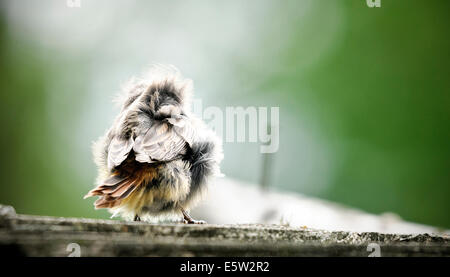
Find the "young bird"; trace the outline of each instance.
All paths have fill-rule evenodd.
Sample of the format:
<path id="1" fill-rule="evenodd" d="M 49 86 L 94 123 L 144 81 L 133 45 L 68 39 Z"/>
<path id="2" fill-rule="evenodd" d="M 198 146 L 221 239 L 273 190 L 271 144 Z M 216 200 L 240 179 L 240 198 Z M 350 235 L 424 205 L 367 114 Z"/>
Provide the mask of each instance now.
<path id="1" fill-rule="evenodd" d="M 221 142 L 213 131 L 209 130 L 203 122 L 190 113 L 190 103 L 193 89 L 191 80 L 183 78 L 177 69 L 158 66 L 152 68 L 144 79 L 132 79 L 124 90 L 121 102 L 121 110 L 110 129 L 94 145 L 93 150 L 96 163 L 99 169 L 98 186 L 89 192 L 85 197 L 100 196 L 94 203 L 96 209 L 109 208 L 113 215 L 120 215 L 125 219 L 139 221 L 167 215 L 182 214 L 184 223 L 205 223 L 191 218 L 188 211 L 197 201 L 205 190 L 210 177 L 221 175 L 219 165 L 223 157 Z"/>

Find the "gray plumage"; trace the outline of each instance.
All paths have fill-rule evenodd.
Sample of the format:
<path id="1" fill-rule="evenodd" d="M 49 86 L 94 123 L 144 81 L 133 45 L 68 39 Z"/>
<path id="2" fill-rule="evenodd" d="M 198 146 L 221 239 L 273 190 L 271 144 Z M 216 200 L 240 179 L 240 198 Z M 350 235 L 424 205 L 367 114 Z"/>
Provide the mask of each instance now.
<path id="1" fill-rule="evenodd" d="M 101 196 L 95 203 L 96 208 L 109 208 L 112 213 L 120 215 L 126 219 L 151 220 L 162 215 L 182 215 L 187 223 L 198 223 L 189 216 L 186 210 L 192 207 L 204 192 L 211 176 L 220 176 L 219 164 L 223 157 L 221 143 L 217 136 L 198 118 L 191 113 L 190 108 L 192 93 L 192 81 L 182 77 L 178 70 L 172 67 L 155 66 L 141 79 L 132 79 L 124 88 L 119 100 L 122 109 L 110 129 L 94 145 L 94 157 L 99 169 L 98 186 L 85 196 Z"/>

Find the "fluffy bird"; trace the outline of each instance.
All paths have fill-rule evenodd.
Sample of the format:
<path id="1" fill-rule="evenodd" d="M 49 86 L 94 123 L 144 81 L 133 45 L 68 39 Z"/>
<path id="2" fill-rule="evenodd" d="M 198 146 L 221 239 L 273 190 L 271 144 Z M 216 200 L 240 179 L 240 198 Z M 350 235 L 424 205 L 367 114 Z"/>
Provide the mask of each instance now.
<path id="1" fill-rule="evenodd" d="M 152 68 L 142 79 L 133 78 L 123 90 L 119 101 L 121 109 L 111 128 L 94 143 L 93 152 L 99 171 L 96 188 L 92 189 L 85 197 L 100 196 L 94 203 L 96 209 L 107 208 L 115 215 L 120 215 L 125 219 L 138 221 L 167 216 L 178 216 L 186 223 L 205 223 L 193 219 L 188 212 L 201 197 L 211 177 L 221 175 L 219 165 L 223 157 L 221 142 L 213 131 L 207 128 L 205 124 L 191 113 L 190 108 L 193 90 L 192 81 L 182 77 L 178 70 L 172 67 L 157 66 Z"/>

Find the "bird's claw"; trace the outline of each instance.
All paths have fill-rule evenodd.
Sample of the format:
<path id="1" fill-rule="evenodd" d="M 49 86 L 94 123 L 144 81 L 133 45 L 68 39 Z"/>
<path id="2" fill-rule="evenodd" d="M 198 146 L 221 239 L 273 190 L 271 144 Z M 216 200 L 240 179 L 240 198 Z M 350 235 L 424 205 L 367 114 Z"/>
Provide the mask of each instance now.
<path id="1" fill-rule="evenodd" d="M 193 219 L 189 220 L 183 219 L 183 223 L 186 224 L 206 224 L 206 221 L 202 220 L 195 220 Z"/>

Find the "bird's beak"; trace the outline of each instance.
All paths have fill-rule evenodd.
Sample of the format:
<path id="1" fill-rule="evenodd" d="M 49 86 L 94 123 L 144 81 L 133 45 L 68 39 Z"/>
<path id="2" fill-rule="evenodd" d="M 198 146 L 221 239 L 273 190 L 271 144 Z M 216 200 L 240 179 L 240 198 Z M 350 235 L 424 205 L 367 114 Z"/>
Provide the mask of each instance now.
<path id="1" fill-rule="evenodd" d="M 166 119 L 166 121 L 175 126 L 182 127 L 183 127 L 185 123 L 183 119 L 184 119 L 184 117 L 180 115 L 172 115 L 172 117 Z"/>

